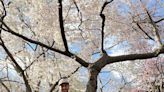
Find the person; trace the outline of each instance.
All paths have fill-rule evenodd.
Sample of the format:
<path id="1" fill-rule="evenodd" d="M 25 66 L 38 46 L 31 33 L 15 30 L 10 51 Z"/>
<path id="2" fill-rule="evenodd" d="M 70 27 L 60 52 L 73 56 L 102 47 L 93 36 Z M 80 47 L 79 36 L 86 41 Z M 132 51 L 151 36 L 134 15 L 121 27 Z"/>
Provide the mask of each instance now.
<path id="1" fill-rule="evenodd" d="M 69 83 L 67 78 L 62 78 L 59 82 L 59 87 L 60 91 L 58 92 L 69 92 Z"/>

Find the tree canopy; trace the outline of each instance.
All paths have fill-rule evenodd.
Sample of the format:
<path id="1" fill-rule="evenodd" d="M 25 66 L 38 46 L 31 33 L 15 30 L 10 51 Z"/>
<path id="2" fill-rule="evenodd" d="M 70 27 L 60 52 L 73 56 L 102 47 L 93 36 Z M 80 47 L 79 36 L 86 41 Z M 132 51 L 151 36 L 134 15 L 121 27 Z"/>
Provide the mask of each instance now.
<path id="1" fill-rule="evenodd" d="M 129 66 L 133 69 L 137 68 L 137 72 L 139 72 L 141 68 L 144 72 L 140 80 L 146 81 L 144 77 L 149 72 L 148 76 L 152 77 L 151 74 L 156 75 L 163 74 L 164 32 L 164 10 L 164 0 L 1 0 L 0 17 L 0 70 L 1 68 L 0 77 L 0 82 L 2 85 L 2 91 L 11 92 L 14 90 L 18 92 L 52 92 L 57 90 L 58 83 L 62 77 L 66 77 L 70 79 L 71 83 L 71 92 L 107 92 L 102 89 L 109 82 L 105 83 L 98 78 L 103 69 L 107 67 L 111 69 L 116 65 L 117 69 L 120 69 L 120 73 L 125 84 L 128 84 L 126 79 L 123 76 L 126 71 L 121 71 L 124 67 Z M 132 64 L 126 64 L 123 67 L 121 62 L 128 61 Z M 119 87 L 119 90 L 123 89 L 126 85 Z M 146 68 L 140 67 L 145 63 Z M 152 67 L 154 68 L 151 68 L 153 72 L 147 71 Z M 144 91 L 149 89 L 143 87 Z M 159 74 L 156 74 L 157 70 Z M 112 65 L 114 66 L 107 66 Z"/>

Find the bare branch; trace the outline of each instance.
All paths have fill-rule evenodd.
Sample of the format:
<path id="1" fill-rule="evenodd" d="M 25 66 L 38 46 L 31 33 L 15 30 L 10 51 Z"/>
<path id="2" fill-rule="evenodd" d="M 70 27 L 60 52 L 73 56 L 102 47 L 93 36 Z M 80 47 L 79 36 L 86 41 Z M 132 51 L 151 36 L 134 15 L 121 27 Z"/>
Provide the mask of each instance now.
<path id="1" fill-rule="evenodd" d="M 63 22 L 65 22 L 67 17 L 68 17 L 70 11 L 72 7 L 72 5 L 70 5 L 70 6 L 64 18 L 63 17 Z"/>
<path id="2" fill-rule="evenodd" d="M 24 25 L 31 31 L 34 36 L 37 35 L 35 33 L 32 29 L 30 25 L 31 24 L 28 24 L 24 18 L 24 15 L 21 11 L 19 7 L 17 7 L 18 12 L 20 13 L 20 17 L 19 18 Z"/>
<path id="3" fill-rule="evenodd" d="M 10 92 L 9 88 L 3 83 L 1 79 L 0 78 L 0 82 L 2 85 L 7 91 L 8 92 Z"/>
<path id="4" fill-rule="evenodd" d="M 156 21 L 153 22 L 158 23 L 164 20 L 164 18 L 162 18 Z"/>
<path id="5" fill-rule="evenodd" d="M 78 26 L 78 30 L 80 30 L 80 34 L 83 40 L 85 40 L 85 38 L 82 33 L 83 31 L 81 27 L 81 26 L 84 21 L 83 20 L 83 16 L 81 11 L 80 10 L 80 9 L 77 4 L 76 0 L 73 0 L 73 2 L 79 14 L 79 16 L 78 14 L 80 22 Z M 91 41 L 95 46 L 96 46 L 95 42 Z M 87 20 L 89 20 L 88 18 Z M 90 30 L 89 28 L 88 30 Z M 96 28 L 95 30 L 97 30 Z M 97 46 L 97 48 L 98 48 L 98 47 Z"/>
<path id="6" fill-rule="evenodd" d="M 162 47 L 158 49 L 153 52 L 146 53 L 140 54 L 131 54 L 127 55 L 113 56 L 114 57 L 109 56 L 106 62 L 109 63 L 107 64 L 114 63 L 123 61 L 132 60 L 145 59 L 147 59 L 157 57 L 159 55 L 164 53 L 164 46 L 162 46 Z"/>
<path id="7" fill-rule="evenodd" d="M 105 15 L 103 13 L 104 10 L 107 5 L 113 1 L 113 0 L 109 1 L 108 3 L 108 1 L 104 2 L 103 6 L 102 7 L 100 12 L 100 16 L 102 19 L 102 27 L 101 36 L 102 34 L 101 40 L 102 38 L 101 45 L 101 49 L 102 53 L 106 53 L 106 51 L 104 49 L 104 33 L 105 19 Z"/>
<path id="8" fill-rule="evenodd" d="M 2 39 L 0 37 L 0 39 L 2 43 L 1 45 L 4 49 L 8 55 L 15 65 L 15 70 L 19 73 L 23 72 L 22 68 L 20 66 L 16 61 L 13 56 L 7 48 L 4 43 Z"/>
<path id="9" fill-rule="evenodd" d="M 6 10 L 3 0 L 0 0 L 1 3 L 3 7 L 3 12 L 1 18 L 2 22 L 3 21 L 7 13 L 6 14 Z M 1 31 L 3 30 L 0 29 L 0 37 L 1 35 Z M 0 27 L 1 29 L 2 25 L 2 24 L 0 24 Z"/>
<path id="10" fill-rule="evenodd" d="M 30 65 L 31 67 L 37 60 L 38 62 L 38 58 L 40 58 L 44 53 L 48 51 L 48 49 L 45 51 L 44 51 L 37 56 L 35 60 L 33 60 L 33 62 L 28 65 L 24 70 L 25 72 L 29 67 L 30 69 Z M 55 44 L 53 43 L 52 43 L 51 47 Z"/>
<path id="11" fill-rule="evenodd" d="M 157 49 L 153 52 L 150 52 L 138 54 L 131 54 L 127 55 L 113 56 L 108 56 L 107 54 L 103 54 L 103 56 L 98 60 L 94 63 L 94 67 L 95 66 L 97 70 L 101 70 L 102 68 L 108 64 L 119 62 L 130 60 L 136 60 L 143 59 L 147 59 L 156 57 L 161 54 L 164 54 L 164 46 L 160 47 L 162 48 Z"/>
<path id="12" fill-rule="evenodd" d="M 83 21 L 82 17 L 82 13 L 79 8 L 75 0 L 73 0 L 73 2 L 79 14 L 80 24 L 79 23 L 78 28 L 82 33 L 82 29 L 79 27 L 82 25 Z"/>
<path id="13" fill-rule="evenodd" d="M 9 81 L 14 83 L 23 84 L 25 84 L 23 82 L 15 81 L 16 80 L 12 80 L 6 79 L 8 80 L 4 79 L 0 81 L 6 82 Z"/>
<path id="14" fill-rule="evenodd" d="M 124 41 L 120 41 L 111 46 L 105 49 L 105 50 L 109 50 L 118 45 L 122 43 Z M 97 51 L 91 54 L 94 55 L 102 52 L 98 51 Z"/>
<path id="15" fill-rule="evenodd" d="M 2 44 L 1 45 L 4 49 L 14 64 L 15 65 L 15 69 L 19 75 L 20 72 L 22 76 L 26 86 L 26 91 L 28 92 L 32 92 L 32 90 L 26 77 L 23 70 L 20 66 L 16 61 L 13 56 L 7 48 L 4 43 L 2 39 L 0 38 Z"/>
<path id="16" fill-rule="evenodd" d="M 140 1 L 143 9 L 147 15 L 150 21 L 150 22 L 154 28 L 153 30 L 155 33 L 157 40 L 157 42 L 160 43 L 158 44 L 162 46 L 162 42 L 160 38 L 159 32 L 157 31 L 159 31 L 156 24 L 152 18 L 150 14 L 146 8 L 142 3 L 141 0 Z"/>
<path id="17" fill-rule="evenodd" d="M 138 22 L 136 23 L 139 29 L 150 39 L 154 41 L 155 41 L 149 34 L 145 32 L 143 28 L 140 26 Z"/>
<path id="18" fill-rule="evenodd" d="M 3 13 L 1 17 L 1 19 L 2 21 L 5 17 L 7 13 L 6 14 L 6 10 L 3 0 L 0 0 L 1 3 L 3 7 Z"/>
<path id="19" fill-rule="evenodd" d="M 10 52 L 4 44 L 3 40 L 1 38 L 2 45 L 1 45 L 4 49 L 8 55 L 15 65 L 15 69 L 16 67 L 15 71 L 16 69 L 17 73 L 21 73 L 23 77 L 26 87 L 26 91 L 28 92 L 32 92 L 31 88 L 25 75 L 24 76 L 24 71 L 22 69 L 16 61 Z"/>
<path id="20" fill-rule="evenodd" d="M 100 91 L 103 92 L 103 88 L 112 81 L 110 80 L 112 79 L 108 80 L 105 84 L 103 84 L 101 79 L 99 77 L 99 80 L 102 86 L 101 85 Z"/>
<path id="21" fill-rule="evenodd" d="M 1 20 L 2 24 L 8 29 L 2 28 L 0 29 L 4 29 L 3 30 L 10 33 L 22 39 L 31 43 L 33 43 L 41 46 L 48 49 L 56 52 L 69 57 L 72 58 L 70 57 L 75 56 L 76 59 L 75 60 L 80 64 L 85 67 L 88 67 L 89 63 L 86 62 L 81 58 L 76 55 L 72 54 L 74 53 L 62 51 L 58 49 L 54 48 L 52 48 L 52 47 L 42 43 L 41 42 L 30 39 L 20 34 L 15 32 L 6 25 L 6 23 L 5 23 L 2 21 Z"/>
<path id="22" fill-rule="evenodd" d="M 62 7 L 63 9 L 62 4 L 62 0 L 58 0 L 59 6 L 58 4 L 59 14 L 59 19 L 60 27 L 62 38 L 65 48 L 66 52 L 69 52 L 68 46 L 65 34 L 64 26 L 63 19 L 63 12 Z"/>
<path id="23" fill-rule="evenodd" d="M 7 63 L 6 65 L 7 77 L 6 75 L 7 79 L 9 79 L 9 68 Z M 11 83 L 12 82 L 8 81 L 9 82 L 9 86 L 11 89 Z"/>
<path id="24" fill-rule="evenodd" d="M 115 0 L 110 0 L 112 1 L 105 1 L 101 9 L 100 14 L 102 14 L 104 9 L 106 6 L 107 5 Z"/>
<path id="25" fill-rule="evenodd" d="M 78 26 L 78 30 L 80 31 L 80 34 L 83 40 L 85 40 L 85 38 L 82 33 L 83 31 L 81 27 L 81 26 L 84 21 L 83 20 L 83 16 L 81 11 L 80 10 L 79 6 L 77 4 L 76 0 L 73 0 L 73 2 L 79 14 L 78 15 L 80 22 Z M 94 44 L 93 40 L 92 43 Z"/>

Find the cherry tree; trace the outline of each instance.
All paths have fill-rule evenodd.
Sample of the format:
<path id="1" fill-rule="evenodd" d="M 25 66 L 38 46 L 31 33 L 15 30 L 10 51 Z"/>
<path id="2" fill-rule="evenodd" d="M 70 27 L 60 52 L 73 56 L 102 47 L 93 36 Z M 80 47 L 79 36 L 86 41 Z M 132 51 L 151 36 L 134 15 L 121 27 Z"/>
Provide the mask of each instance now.
<path id="1" fill-rule="evenodd" d="M 40 1 L 24 0 L 1 0 L 0 39 L 0 49 L 2 53 L 1 56 L 3 63 L 8 62 L 4 69 L 11 69 L 10 73 L 14 73 L 20 80 L 17 88 L 23 88 L 21 90 L 28 92 L 37 92 L 41 90 L 53 92 L 56 88 L 60 78 L 65 77 L 74 79 L 74 81 L 80 85 L 80 81 L 73 75 L 79 76 L 84 70 L 88 70 L 88 79 L 85 87 L 77 91 L 96 92 L 97 90 L 98 82 L 98 76 L 104 67 L 118 62 L 144 60 L 154 58 L 163 57 L 164 50 L 163 39 L 164 39 L 163 24 L 164 16 L 159 12 L 163 10 L 163 0 L 44 0 Z M 4 81 L 0 81 L 3 86 L 3 88 L 10 92 L 11 84 L 10 78 L 7 78 L 9 82 L 5 84 Z M 79 71 L 79 75 L 75 73 Z M 75 86 L 72 90 L 77 88 Z"/>

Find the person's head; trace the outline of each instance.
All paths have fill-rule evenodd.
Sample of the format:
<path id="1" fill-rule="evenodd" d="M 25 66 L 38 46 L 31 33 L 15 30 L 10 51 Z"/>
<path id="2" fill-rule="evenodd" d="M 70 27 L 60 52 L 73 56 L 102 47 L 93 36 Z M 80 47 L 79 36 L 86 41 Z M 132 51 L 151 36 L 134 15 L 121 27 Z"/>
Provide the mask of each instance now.
<path id="1" fill-rule="evenodd" d="M 60 80 L 59 83 L 60 88 L 61 92 L 68 92 L 69 88 L 69 84 L 68 79 L 64 78 Z"/>

